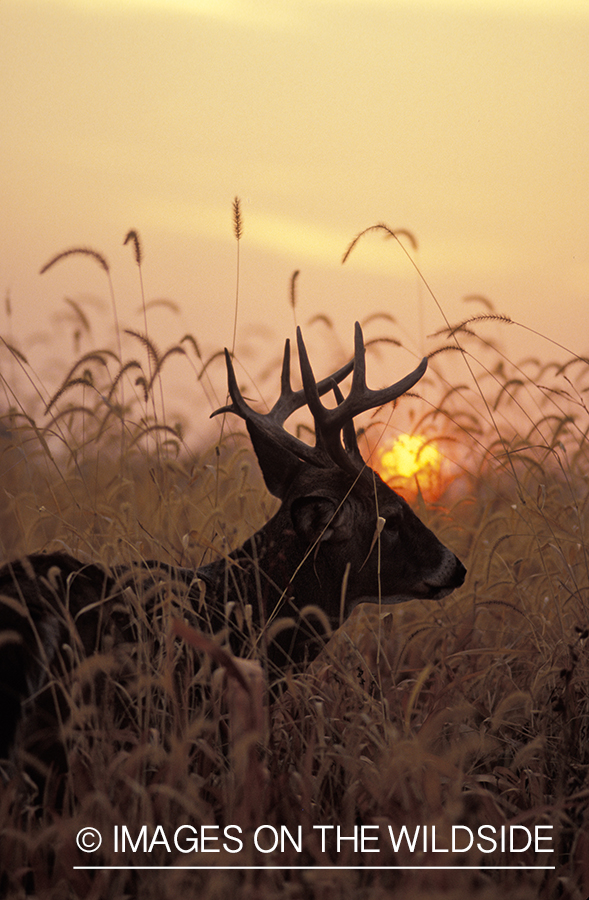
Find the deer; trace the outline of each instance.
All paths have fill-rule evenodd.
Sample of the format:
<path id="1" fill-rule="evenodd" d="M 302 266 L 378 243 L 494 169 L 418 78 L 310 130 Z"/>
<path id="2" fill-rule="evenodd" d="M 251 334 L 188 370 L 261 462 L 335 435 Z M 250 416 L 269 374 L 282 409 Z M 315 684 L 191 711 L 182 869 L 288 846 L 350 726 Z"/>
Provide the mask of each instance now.
<path id="1" fill-rule="evenodd" d="M 225 349 L 229 402 L 211 416 L 229 413 L 244 420 L 267 490 L 280 501 L 279 509 L 266 524 L 229 555 L 193 570 L 152 561 L 108 569 L 63 552 L 36 553 L 5 564 L 0 571 L 0 758 L 7 758 L 25 734 L 28 755 L 57 759 L 56 766 L 65 766 L 65 751 L 58 737 L 58 726 L 69 714 L 67 698 L 55 686 L 66 675 L 75 680 L 77 664 L 107 648 L 138 641 L 128 608 L 129 598 L 150 597 L 143 607 L 146 615 L 162 616 L 157 598 L 164 585 L 184 594 L 185 606 L 195 627 L 208 635 L 220 635 L 235 656 L 256 654 L 268 669 L 282 675 L 290 668 L 303 668 L 315 658 L 330 636 L 359 603 L 368 601 L 388 605 L 415 599 L 439 601 L 464 583 L 466 570 L 460 559 L 427 528 L 404 500 L 362 459 L 353 422 L 359 414 L 397 400 L 417 383 L 428 368 L 425 357 L 414 370 L 390 386 L 376 391 L 366 386 L 366 348 L 361 327 L 356 322 L 354 357 L 349 363 L 317 383 L 299 327 L 297 339 L 302 388 L 294 390 L 291 385 L 289 340 L 284 347 L 279 396 L 269 412 L 261 413 L 247 404 L 238 386 L 231 353 Z M 306 406 L 314 420 L 315 444 L 311 446 L 285 429 L 285 423 L 294 412 Z M 350 391 L 344 398 L 339 384 L 351 373 Z M 337 405 L 327 407 L 320 398 L 332 391 Z"/>

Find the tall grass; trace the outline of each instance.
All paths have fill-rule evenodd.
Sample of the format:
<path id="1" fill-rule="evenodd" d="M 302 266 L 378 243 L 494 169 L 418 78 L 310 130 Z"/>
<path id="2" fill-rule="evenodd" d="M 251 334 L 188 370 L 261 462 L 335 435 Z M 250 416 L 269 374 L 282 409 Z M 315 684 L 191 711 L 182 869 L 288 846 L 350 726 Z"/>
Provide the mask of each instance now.
<path id="1" fill-rule="evenodd" d="M 189 631 L 174 639 L 169 621 L 180 616 L 178 595 L 155 621 L 144 621 L 138 596 L 136 618 L 143 639 L 134 655 L 83 661 L 68 687 L 74 714 L 64 727 L 71 762 L 63 811 L 44 805 L 20 771 L 22 759 L 5 764 L 0 796 L 0 879 L 7 896 L 80 897 L 449 898 L 586 898 L 589 893 L 589 568 L 587 359 L 511 361 L 484 335 L 493 312 L 446 328 L 418 395 L 400 401 L 396 417 L 438 442 L 452 462 L 452 481 L 434 502 L 418 493 L 415 511 L 468 566 L 467 584 L 441 603 L 415 601 L 392 609 L 360 606 L 306 673 L 287 676 L 287 691 L 266 706 L 264 722 L 247 717 L 238 732 L 230 709 L 238 678 L 227 669 L 228 692 L 211 673 L 211 654 L 194 649 Z M 114 348 L 88 348 L 64 372 L 61 384 L 48 395 L 19 349 L 3 344 L 3 386 L 0 527 L 2 561 L 37 550 L 64 549 L 105 566 L 150 558 L 195 567 L 239 545 L 267 519 L 275 503 L 265 492 L 245 436 L 230 435 L 208 446 L 187 445 L 182 427 L 166 415 L 164 378 L 170 358 L 178 357 L 203 384 L 218 359 L 202 359 L 197 339 L 189 335 L 163 353 L 146 331 L 119 334 Z M 437 847 L 451 847 L 452 826 L 549 826 L 551 852 L 453 852 L 434 852 L 430 838 L 435 825 Z M 210 852 L 184 853 L 174 847 L 171 836 L 181 825 L 210 826 Z M 290 840 L 269 854 L 256 849 L 253 835 L 262 824 L 303 836 L 301 853 Z M 367 453 L 391 433 L 386 409 L 363 423 Z M 430 843 L 392 850 L 387 829 L 427 829 Z M 335 830 L 315 826 L 339 826 L 346 837 L 362 826 L 378 826 L 379 844 L 337 843 Z M 76 834 L 89 824 L 103 833 L 103 847 L 91 855 L 76 847 Z M 113 834 L 125 824 L 134 842 L 145 824 L 148 846 L 114 851 Z M 400 339 L 384 315 L 377 320 L 381 346 Z M 242 851 L 222 834 L 229 824 L 241 827 Z M 107 676 L 101 694 L 86 691 L 98 669 Z M 116 694 L 128 712 L 124 734 L 114 711 Z M 469 361 L 459 384 L 451 361 L 458 355 Z M 73 868 L 91 864 L 118 868 L 93 870 Z M 259 839 L 267 848 L 270 828 Z M 128 866 L 164 866 L 149 871 Z"/>

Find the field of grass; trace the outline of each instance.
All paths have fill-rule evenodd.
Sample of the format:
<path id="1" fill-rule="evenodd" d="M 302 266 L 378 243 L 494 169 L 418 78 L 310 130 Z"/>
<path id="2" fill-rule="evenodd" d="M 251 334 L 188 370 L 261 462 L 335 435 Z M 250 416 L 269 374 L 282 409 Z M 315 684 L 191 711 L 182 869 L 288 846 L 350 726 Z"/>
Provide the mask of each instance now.
<path id="1" fill-rule="evenodd" d="M 287 689 L 276 699 L 267 699 L 261 719 L 253 688 L 243 693 L 229 669 L 223 688 L 208 655 L 172 633 L 173 604 L 153 624 L 136 617 L 144 639 L 124 682 L 114 657 L 83 662 L 69 687 L 74 714 L 65 724 L 70 766 L 63 810 L 42 805 L 21 770 L 23 760 L 3 764 L 0 788 L 0 876 L 6 896 L 50 898 L 279 898 L 330 900 L 366 898 L 586 899 L 589 894 L 589 542 L 588 359 L 510 361 L 486 337 L 487 315 L 439 335 L 439 346 L 416 396 L 400 400 L 393 422 L 408 421 L 450 457 L 452 478 L 435 500 L 418 493 L 413 508 L 468 567 L 467 584 L 441 603 L 418 601 L 394 607 L 360 606 L 306 673 L 287 676 Z M 144 333 L 105 349 L 82 346 L 53 393 L 46 391 L 20 349 L 3 342 L 0 435 L 0 561 L 38 550 L 61 550 L 106 565 L 154 558 L 194 568 L 237 546 L 268 518 L 277 503 L 266 493 L 240 422 L 225 421 L 220 439 L 200 448 L 166 412 L 165 370 L 172 356 L 180 358 L 187 378 L 204 384 L 212 368 L 190 336 L 164 355 Z M 387 409 L 363 422 L 368 441 L 392 435 Z M 75 836 L 88 825 L 99 830 L 104 842 L 94 854 L 79 851 Z M 90 701 L 82 688 L 99 670 L 107 673 L 107 687 Z M 400 337 L 383 316 L 370 326 L 384 344 Z M 378 367 L 377 343 L 369 352 L 369 382 L 391 381 Z M 119 691 L 129 714 L 122 734 L 112 698 Z M 462 383 L 444 373 L 459 354 L 465 360 Z M 277 393 L 276 385 L 262 387 L 267 401 Z"/>

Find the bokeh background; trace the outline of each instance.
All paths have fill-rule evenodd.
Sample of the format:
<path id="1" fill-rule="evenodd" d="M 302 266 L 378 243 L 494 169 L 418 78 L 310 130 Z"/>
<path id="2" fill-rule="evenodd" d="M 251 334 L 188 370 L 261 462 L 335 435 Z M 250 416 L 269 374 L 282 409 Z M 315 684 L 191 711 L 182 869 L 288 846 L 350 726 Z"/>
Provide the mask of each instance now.
<path id="1" fill-rule="evenodd" d="M 55 340 L 63 324 L 65 296 L 84 303 L 93 322 L 111 322 L 104 273 L 88 258 L 68 259 L 40 277 L 39 270 L 55 254 L 70 247 L 94 247 L 109 259 L 120 320 L 131 323 L 141 304 L 137 270 L 123 236 L 133 227 L 142 237 L 145 255 L 143 274 L 146 298 L 172 298 L 181 312 L 162 307 L 152 313 L 153 335 L 173 341 L 188 329 L 208 348 L 231 344 L 236 291 L 236 249 L 230 205 L 237 194 L 242 202 L 237 350 L 255 334 L 278 349 L 294 322 L 288 299 L 291 273 L 299 269 L 297 317 L 302 324 L 318 312 L 330 317 L 349 345 L 353 321 L 378 310 L 396 316 L 408 350 L 418 355 L 432 346 L 427 336 L 444 325 L 443 317 L 400 248 L 374 234 L 363 241 L 342 267 L 342 255 L 357 232 L 377 222 L 412 232 L 420 246 L 415 258 L 449 320 L 487 309 L 462 303 L 465 295 L 484 295 L 502 312 L 582 355 L 589 350 L 585 323 L 589 284 L 589 8 L 583 0 L 243 0 L 2 0 L 0 7 L 0 119 L 2 210 L 0 221 L 0 291 L 11 302 L 1 304 L 1 331 L 30 349 Z M 505 329 L 512 359 L 536 350 L 527 331 Z"/>

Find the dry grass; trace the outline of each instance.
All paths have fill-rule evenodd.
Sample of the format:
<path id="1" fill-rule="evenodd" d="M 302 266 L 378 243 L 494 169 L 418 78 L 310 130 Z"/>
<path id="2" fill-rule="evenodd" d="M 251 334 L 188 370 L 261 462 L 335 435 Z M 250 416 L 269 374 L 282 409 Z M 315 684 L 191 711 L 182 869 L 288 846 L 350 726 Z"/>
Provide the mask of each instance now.
<path id="1" fill-rule="evenodd" d="M 574 359 L 564 367 L 531 361 L 516 367 L 481 337 L 486 323 L 472 321 L 439 338 L 468 358 L 475 379 L 450 389 L 443 379 L 448 349 L 433 359 L 422 401 L 412 400 L 419 430 L 438 435 L 463 470 L 434 505 L 417 498 L 418 513 L 463 560 L 470 572 L 465 586 L 441 604 L 417 602 L 390 610 L 359 608 L 307 673 L 288 677 L 288 690 L 238 735 L 228 733 L 228 693 L 211 686 L 210 660 L 171 634 L 172 606 L 156 623 L 142 622 L 143 643 L 133 658 L 86 660 L 69 688 L 75 715 L 64 727 L 71 756 L 65 812 L 42 807 L 10 765 L 0 793 L 0 864 L 6 896 L 125 898 L 372 898 L 565 898 L 585 900 L 589 892 L 589 665 L 587 652 L 589 587 L 587 407 L 588 362 Z M 228 439 L 198 452 L 185 446 L 181 428 L 167 424 L 160 380 L 170 355 L 190 355 L 198 373 L 207 368 L 192 337 L 162 355 L 144 335 L 123 364 L 114 351 L 94 350 L 80 356 L 44 409 L 23 385 L 29 364 L 5 346 L 4 360 L 18 363 L 19 386 L 5 384 L 0 491 L 1 554 L 5 560 L 34 550 L 63 548 L 105 565 L 152 557 L 194 567 L 236 546 L 268 517 L 273 502 L 264 491 L 245 439 Z M 431 852 L 431 830 L 435 825 L 437 847 L 449 846 L 453 826 L 550 826 L 552 853 Z M 216 852 L 182 853 L 173 846 L 173 833 L 182 825 L 219 827 Z M 287 837 L 283 852 L 263 853 L 254 847 L 254 832 L 261 824 L 303 835 L 301 853 Z M 324 853 L 318 826 L 339 826 L 347 837 L 359 826 L 378 826 L 379 842 L 355 851 L 352 840 L 337 845 L 329 830 Z M 387 829 L 428 827 L 429 847 L 392 849 Z M 103 832 L 103 847 L 92 855 L 76 848 L 76 833 L 89 824 Z M 148 847 L 115 852 L 112 835 L 125 824 L 134 842 L 145 824 Z M 101 695 L 83 693 L 98 668 L 108 674 Z M 124 734 L 113 713 L 115 694 L 121 695 L 128 713 Z M 165 866 L 158 870 L 73 869 L 91 863 L 107 866 Z M 243 850 L 236 843 L 222 834 L 227 825 L 240 825 Z M 425 870 L 373 869 L 369 866 L 426 866 Z M 199 871 L 171 866 L 210 866 Z M 260 869 L 226 871 L 236 865 Z"/>

